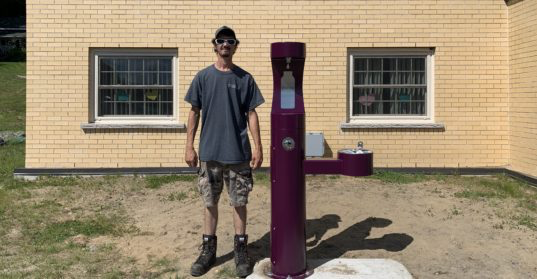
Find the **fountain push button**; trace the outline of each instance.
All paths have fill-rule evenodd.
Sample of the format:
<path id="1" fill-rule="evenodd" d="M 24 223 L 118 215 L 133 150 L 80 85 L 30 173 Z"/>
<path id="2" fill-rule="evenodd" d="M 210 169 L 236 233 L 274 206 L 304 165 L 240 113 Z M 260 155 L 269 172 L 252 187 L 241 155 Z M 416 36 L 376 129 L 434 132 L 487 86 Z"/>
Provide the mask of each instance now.
<path id="1" fill-rule="evenodd" d="M 295 146 L 295 142 L 291 137 L 287 137 L 283 139 L 282 144 L 284 150 L 286 151 L 290 151 L 294 150 Z"/>

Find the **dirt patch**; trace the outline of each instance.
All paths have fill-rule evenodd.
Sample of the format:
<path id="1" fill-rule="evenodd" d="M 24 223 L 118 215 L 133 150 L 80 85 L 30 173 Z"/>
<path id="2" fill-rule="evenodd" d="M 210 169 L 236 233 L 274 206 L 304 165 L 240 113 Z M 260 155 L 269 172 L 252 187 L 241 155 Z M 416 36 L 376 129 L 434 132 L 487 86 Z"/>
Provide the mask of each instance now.
<path id="1" fill-rule="evenodd" d="M 461 190 L 459 186 L 436 181 L 430 181 L 401 185 L 369 179 L 314 177 L 308 177 L 307 190 L 307 234 L 308 258 L 387 258 L 399 261 L 417 278 L 441 277 L 446 278 L 537 278 L 537 232 L 509 220 L 509 213 L 517 209 L 516 202 L 508 199 L 496 200 L 475 200 L 456 197 L 455 193 Z M 121 203 L 142 233 L 117 238 L 105 236 L 93 239 L 94 244 L 113 243 L 125 256 L 134 258 L 140 267 L 149 269 L 154 266 L 155 258 L 167 258 L 177 269 L 177 274 L 187 276 L 190 265 L 197 257 L 202 231 L 202 203 L 192 189 L 194 182 L 176 182 L 157 189 L 147 189 L 125 197 Z M 253 260 L 259 260 L 269 256 L 270 188 L 266 185 L 256 185 L 250 200 L 248 230 L 250 242 L 249 250 Z M 232 251 L 233 233 L 231 208 L 225 193 L 220 203 L 220 218 L 218 232 L 218 265 L 208 273 L 207 278 L 222 277 L 221 270 L 233 266 Z M 176 192 L 189 193 L 179 201 L 171 199 Z"/>
<path id="2" fill-rule="evenodd" d="M 464 195 L 482 195 L 478 192 L 460 193 L 468 188 L 463 180 L 426 180 L 403 184 L 367 178 L 354 178 L 338 176 L 307 176 L 307 258 L 313 259 L 356 258 L 379 258 L 392 259 L 401 263 L 417 278 L 537 278 L 537 242 L 535 194 L 529 199 L 489 196 L 468 199 Z M 190 265 L 198 255 L 202 231 L 203 205 L 197 193 L 195 180 L 169 182 L 150 188 L 142 177 L 106 177 L 75 181 L 55 181 L 59 186 L 32 188 L 20 192 L 15 204 L 33 214 L 48 212 L 45 216 L 55 222 L 67 222 L 71 220 L 112 220 L 105 218 L 90 219 L 96 216 L 123 216 L 115 219 L 135 228 L 117 236 L 110 234 L 91 236 L 76 233 L 62 242 L 50 246 L 46 252 L 33 256 L 36 250 L 26 240 L 25 223 L 10 222 L 5 232 L 4 252 L 0 252 L 0 275 L 41 274 L 45 276 L 83 278 L 94 276 L 110 278 L 189 278 Z M 266 178 L 257 182 L 251 195 L 248 210 L 249 253 L 254 262 L 269 257 L 270 187 Z M 204 278 L 226 278 L 234 276 L 232 210 L 225 192 L 220 202 L 220 217 L 218 231 L 218 257 L 216 265 Z M 35 215 L 36 228 L 43 227 L 41 215 Z M 60 253 L 53 251 L 58 245 L 64 245 Z M 528 209 L 521 206 L 521 200 Z"/>

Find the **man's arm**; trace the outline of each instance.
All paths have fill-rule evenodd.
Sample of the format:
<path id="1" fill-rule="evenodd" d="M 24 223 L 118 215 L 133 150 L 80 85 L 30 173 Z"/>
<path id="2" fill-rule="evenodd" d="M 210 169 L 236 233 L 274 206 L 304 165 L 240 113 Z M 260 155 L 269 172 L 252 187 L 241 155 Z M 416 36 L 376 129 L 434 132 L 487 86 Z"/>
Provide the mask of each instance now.
<path id="1" fill-rule="evenodd" d="M 197 167 L 198 159 L 197 154 L 194 148 L 194 141 L 196 132 L 198 127 L 200 115 L 200 108 L 192 106 L 189 114 L 187 126 L 187 140 L 185 150 L 185 160 L 189 167 Z"/>
<path id="2" fill-rule="evenodd" d="M 257 113 L 254 108 L 248 112 L 248 122 L 249 128 L 253 138 L 255 146 L 255 149 L 252 155 L 252 162 L 251 160 L 250 165 L 254 170 L 260 167 L 263 161 L 263 151 L 260 134 L 260 130 L 258 117 Z"/>

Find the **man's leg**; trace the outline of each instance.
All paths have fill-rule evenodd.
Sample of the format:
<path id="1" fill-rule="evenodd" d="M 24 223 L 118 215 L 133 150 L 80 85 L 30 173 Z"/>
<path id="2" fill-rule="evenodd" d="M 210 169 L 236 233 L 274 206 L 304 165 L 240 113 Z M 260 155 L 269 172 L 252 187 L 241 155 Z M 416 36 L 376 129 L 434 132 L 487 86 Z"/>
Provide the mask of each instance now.
<path id="1" fill-rule="evenodd" d="M 216 235 L 216 231 L 218 220 L 218 205 L 216 205 L 209 207 L 205 207 L 204 214 L 204 234 L 207 235 Z"/>
<path id="2" fill-rule="evenodd" d="M 198 185 L 200 193 L 205 205 L 204 214 L 204 230 L 201 253 L 195 262 L 191 265 L 191 276 L 200 276 L 204 274 L 213 266 L 216 261 L 217 238 L 215 234 L 218 220 L 218 202 L 223 185 L 222 166 L 216 162 L 201 162 L 200 167 Z"/>
<path id="3" fill-rule="evenodd" d="M 251 273 L 251 268 L 249 258 L 248 259 L 247 246 L 248 237 L 246 234 L 247 210 L 246 205 L 248 201 L 248 196 L 253 187 L 253 182 L 251 170 L 248 162 L 230 166 L 229 172 L 224 172 L 224 179 L 228 187 L 228 191 L 230 198 L 231 204 L 234 208 L 233 217 L 235 233 L 234 244 L 234 249 L 236 272 L 239 277 L 245 277 Z"/>
<path id="4" fill-rule="evenodd" d="M 246 231 L 247 210 L 247 208 L 245 204 L 244 206 L 242 206 L 234 207 L 233 219 L 234 223 L 235 233 L 237 235 L 244 235 Z"/>

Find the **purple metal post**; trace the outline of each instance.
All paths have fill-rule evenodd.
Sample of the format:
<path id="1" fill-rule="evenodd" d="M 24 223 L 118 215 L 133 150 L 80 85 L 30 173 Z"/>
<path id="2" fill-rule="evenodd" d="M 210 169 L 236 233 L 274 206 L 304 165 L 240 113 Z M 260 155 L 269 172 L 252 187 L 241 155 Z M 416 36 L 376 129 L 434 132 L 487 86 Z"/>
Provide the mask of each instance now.
<path id="1" fill-rule="evenodd" d="M 294 42 L 272 43 L 271 48 L 271 54 L 274 90 L 271 117 L 271 235 L 271 259 L 272 267 L 270 275 L 274 278 L 304 278 L 310 274 L 306 266 L 305 225 L 306 215 L 305 192 L 305 174 L 340 174 L 354 176 L 364 176 L 373 174 L 372 152 L 360 149 L 339 150 L 337 160 L 305 160 L 305 116 L 302 86 L 305 57 L 305 44 Z"/>
<path id="2" fill-rule="evenodd" d="M 271 253 L 271 261 L 272 265 L 271 276 L 275 278 L 304 278 L 306 273 L 305 222 L 306 213 L 305 200 L 305 175 L 303 165 L 305 154 L 305 116 L 302 89 L 302 85 L 305 55 L 305 44 L 292 42 L 285 43 L 272 43 L 271 48 L 271 55 L 274 85 L 271 119 Z M 282 77 L 286 71 L 291 71 L 294 79 L 294 105 L 290 108 L 285 108 L 282 98 Z"/>

